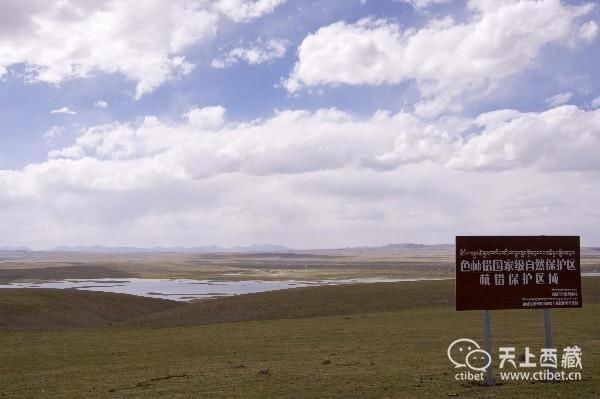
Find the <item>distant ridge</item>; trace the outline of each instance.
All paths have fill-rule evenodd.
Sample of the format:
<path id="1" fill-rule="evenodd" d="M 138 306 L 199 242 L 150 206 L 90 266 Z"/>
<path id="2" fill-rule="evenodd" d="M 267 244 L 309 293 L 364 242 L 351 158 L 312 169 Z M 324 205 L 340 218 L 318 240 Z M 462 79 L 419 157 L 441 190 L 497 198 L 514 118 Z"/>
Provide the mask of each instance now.
<path id="1" fill-rule="evenodd" d="M 352 247 L 338 248 L 338 250 L 363 251 L 371 251 L 390 252 L 399 250 L 424 249 L 452 250 L 455 246 L 451 244 L 433 244 L 411 243 L 397 243 L 395 244 L 389 244 L 382 246 L 372 246 Z"/>
<path id="2" fill-rule="evenodd" d="M 132 247 L 116 247 L 94 246 L 57 246 L 50 251 L 63 252 L 98 253 L 236 253 L 259 252 L 288 252 L 291 250 L 283 245 L 267 244 L 262 245 L 258 244 L 254 244 L 249 246 L 221 247 L 215 245 L 198 247 L 154 247 L 150 248 Z"/>
<path id="3" fill-rule="evenodd" d="M 152 247 L 148 248 L 140 247 L 120 247 L 98 246 L 56 246 L 49 251 L 62 252 L 70 252 L 107 254 L 112 253 L 266 253 L 289 252 L 303 252 L 312 250 L 310 249 L 292 249 L 283 245 L 271 244 L 255 244 L 246 246 L 222 247 L 213 245 L 196 247 Z M 384 246 L 371 246 L 338 248 L 338 250 L 381 251 L 391 251 L 411 249 L 451 249 L 455 246 L 448 244 L 436 244 L 432 245 L 417 243 L 398 243 L 396 244 L 388 244 Z"/>
<path id="4" fill-rule="evenodd" d="M 139 247 L 117 246 L 113 247 L 96 245 L 90 246 L 59 246 L 43 251 L 37 251 L 23 246 L 0 246 L 0 260 L 8 260 L 12 258 L 22 258 L 36 252 L 56 252 L 105 254 L 126 253 L 134 254 L 139 253 L 287 253 L 296 252 L 301 253 L 313 251 L 321 252 L 328 251 L 390 252 L 406 250 L 435 250 L 450 251 L 456 247 L 452 244 L 426 244 L 410 243 L 396 243 L 379 246 L 360 246 L 314 249 L 307 248 L 295 249 L 276 244 L 254 244 L 247 246 L 222 247 L 216 245 L 192 247 L 177 246 L 171 247 Z M 600 255 L 600 246 L 581 246 L 581 255 Z"/>
<path id="5" fill-rule="evenodd" d="M 0 246 L 0 251 L 31 251 L 31 249 L 27 247 L 23 246 Z"/>
<path id="6" fill-rule="evenodd" d="M 254 244 L 247 246 L 242 246 L 224 247 L 215 245 L 191 247 L 180 246 L 168 247 L 141 247 L 119 246 L 104 246 L 100 245 L 82 246 L 78 245 L 72 246 L 62 245 L 40 252 L 58 252 L 81 253 L 111 254 L 120 253 L 126 254 L 145 253 L 266 253 L 289 252 L 304 252 L 314 250 L 321 251 L 326 250 L 383 251 L 392 251 L 410 249 L 453 249 L 454 245 L 448 244 L 397 243 L 380 246 L 362 246 L 322 249 L 293 249 L 283 245 L 273 244 Z M 0 252 L 7 253 L 39 252 L 26 247 L 8 246 L 0 246 Z"/>
<path id="7" fill-rule="evenodd" d="M 0 246 L 0 262 L 15 261 L 30 258 L 32 257 L 32 253 L 30 249 L 25 247 L 7 246 Z"/>
<path id="8" fill-rule="evenodd" d="M 450 244 L 432 244 L 432 245 L 416 243 L 402 243 L 398 244 L 389 244 L 379 248 L 384 249 L 412 249 L 433 248 L 452 248 L 455 246 Z"/>

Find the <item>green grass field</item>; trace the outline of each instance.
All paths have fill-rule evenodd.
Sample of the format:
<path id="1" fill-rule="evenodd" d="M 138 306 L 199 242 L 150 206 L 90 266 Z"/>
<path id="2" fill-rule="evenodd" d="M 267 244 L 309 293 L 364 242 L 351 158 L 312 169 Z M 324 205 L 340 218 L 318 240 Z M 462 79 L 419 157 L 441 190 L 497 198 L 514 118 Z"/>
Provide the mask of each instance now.
<path id="1" fill-rule="evenodd" d="M 600 278 L 584 278 L 584 308 L 552 311 L 556 347 L 577 344 L 583 349 L 583 381 L 553 384 L 511 383 L 489 387 L 454 381 L 453 369 L 445 354 L 448 344 L 456 338 L 469 337 L 481 342 L 481 312 L 456 312 L 453 308 L 453 281 L 443 281 L 306 288 L 219 299 L 164 309 L 148 310 L 115 323 L 111 327 L 32 330 L 6 326 L 0 330 L 0 397 L 5 398 L 143 398 L 153 397 L 196 398 L 434 398 L 453 397 L 478 398 L 596 398 L 600 396 Z M 491 312 L 494 345 L 540 348 L 543 343 L 542 311 L 537 310 Z M 32 302 L 23 295 L 20 300 L 12 299 L 12 311 L 21 315 L 36 311 L 36 304 L 24 309 L 19 302 Z M 5 292 L 0 297 L 0 308 L 7 309 Z M 46 307 L 55 300 L 48 296 Z M 325 356 L 331 363 L 322 364 Z"/>

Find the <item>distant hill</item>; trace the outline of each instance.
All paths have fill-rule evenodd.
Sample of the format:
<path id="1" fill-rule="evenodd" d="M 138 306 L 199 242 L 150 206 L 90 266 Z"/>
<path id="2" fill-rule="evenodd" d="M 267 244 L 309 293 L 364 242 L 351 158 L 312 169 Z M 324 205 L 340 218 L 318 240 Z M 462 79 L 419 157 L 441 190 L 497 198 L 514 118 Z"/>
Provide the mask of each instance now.
<path id="1" fill-rule="evenodd" d="M 398 243 L 394 244 L 389 244 L 382 246 L 373 246 L 351 247 L 340 248 L 334 249 L 338 251 L 375 252 L 390 252 L 410 250 L 437 250 L 450 251 L 454 250 L 455 246 L 451 244 L 433 244 L 411 243 Z"/>
<path id="2" fill-rule="evenodd" d="M 120 327 L 131 326 L 156 328 L 191 326 L 235 322 L 318 317 L 337 315 L 347 315 L 441 307 L 454 307 L 454 280 L 428 281 L 305 287 L 219 298 L 187 303 L 122 294 L 87 291 L 46 289 L 0 289 L 0 328 L 19 329 L 61 329 L 116 326 Z M 587 306 L 600 303 L 600 278 L 583 278 L 583 295 Z"/>
<path id="3" fill-rule="evenodd" d="M 61 252 L 101 253 L 236 253 L 259 252 L 287 252 L 291 250 L 283 245 L 266 244 L 262 245 L 258 244 L 254 244 L 249 246 L 221 247 L 217 246 L 187 247 L 153 247 L 149 248 L 135 247 L 116 247 L 94 246 L 59 246 L 52 249 L 52 251 Z"/>
<path id="4" fill-rule="evenodd" d="M 455 245 L 447 244 L 434 244 L 432 245 L 416 243 L 402 243 L 398 244 L 389 244 L 379 248 L 384 249 L 453 249 Z"/>
<path id="5" fill-rule="evenodd" d="M 590 256 L 600 256 L 600 247 L 582 247 L 581 250 L 581 255 Z"/>
<path id="6" fill-rule="evenodd" d="M 32 253 L 30 249 L 25 247 L 11 247 L 5 246 L 0 248 L 0 261 L 12 261 L 30 258 L 32 257 Z"/>
<path id="7" fill-rule="evenodd" d="M 23 246 L 0 246 L 0 251 L 31 251 L 30 248 Z"/>
<path id="8" fill-rule="evenodd" d="M 300 252 L 304 253 L 312 251 L 311 249 L 292 249 L 283 245 L 269 244 L 254 244 L 247 246 L 242 246 L 224 247 L 212 245 L 210 246 L 188 247 L 177 246 L 175 247 L 153 247 L 149 248 L 139 247 L 120 247 L 98 246 L 57 246 L 50 251 L 59 252 L 79 253 L 110 254 L 159 253 L 239 253 L 243 254 L 254 253 L 287 253 Z M 449 251 L 453 250 L 454 246 L 449 244 L 436 244 L 432 245 L 417 243 L 399 243 L 380 246 L 348 247 L 343 248 L 321 249 L 315 251 L 322 252 L 332 251 L 337 252 L 341 251 L 362 252 L 391 252 L 407 250 L 440 250 Z"/>
<path id="9" fill-rule="evenodd" d="M 44 289 L 25 289 L 11 288 L 9 289 L 0 289 L 0 328 L 23 329 L 56 329 L 102 327 L 168 310 L 183 305 L 173 301 L 122 294 L 89 291 Z"/>
<path id="10" fill-rule="evenodd" d="M 125 321 L 123 325 L 150 327 L 154 328 L 187 326 L 247 321 L 302 318 L 398 311 L 402 310 L 441 307 L 454 307 L 455 299 L 455 283 L 451 280 L 432 281 L 400 282 L 311 287 L 305 287 L 235 296 L 195 302 L 139 318 Z M 583 282 L 583 295 L 587 304 L 600 304 L 600 278 L 586 278 Z"/>
<path id="11" fill-rule="evenodd" d="M 109 254 L 159 253 L 285 253 L 300 252 L 305 253 L 313 251 L 320 252 L 332 251 L 337 252 L 341 251 L 364 252 L 391 252 L 409 250 L 422 250 L 453 251 L 455 247 L 453 244 L 435 244 L 409 243 L 395 243 L 379 246 L 360 246 L 323 249 L 293 249 L 283 245 L 271 244 L 254 244 L 247 246 L 224 247 L 215 245 L 191 247 L 178 246 L 170 247 L 155 247 L 101 246 L 97 245 L 91 246 L 59 246 L 52 248 L 49 252 Z M 0 261 L 18 259 L 29 257 L 36 252 L 26 247 L 8 246 L 0 246 Z M 600 256 L 600 247 L 581 247 L 581 254 L 585 256 Z"/>
<path id="12" fill-rule="evenodd" d="M 454 302 L 454 283 L 448 280 L 443 281 L 429 281 L 346 285 L 311 287 L 304 287 L 275 291 L 249 294 L 199 301 L 124 322 L 123 325 L 150 327 L 154 328 L 187 326 L 247 321 L 301 318 L 376 312 L 384 312 L 427 307 L 451 306 Z M 422 295 L 425 291 L 429 295 Z"/>

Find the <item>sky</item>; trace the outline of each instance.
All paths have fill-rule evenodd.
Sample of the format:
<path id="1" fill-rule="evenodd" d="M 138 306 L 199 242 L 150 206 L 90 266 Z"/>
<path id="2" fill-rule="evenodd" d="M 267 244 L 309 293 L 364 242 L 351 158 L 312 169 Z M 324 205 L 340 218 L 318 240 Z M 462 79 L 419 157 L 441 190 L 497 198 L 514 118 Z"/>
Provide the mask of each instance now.
<path id="1" fill-rule="evenodd" d="M 295 248 L 328 248 L 408 242 L 453 243 L 455 235 L 581 235 L 582 245 L 600 246 L 600 4 L 590 1 L 560 0 L 170 0 L 3 0 L 0 4 L 0 245 L 45 249 L 60 245 L 177 246 L 280 244 Z"/>

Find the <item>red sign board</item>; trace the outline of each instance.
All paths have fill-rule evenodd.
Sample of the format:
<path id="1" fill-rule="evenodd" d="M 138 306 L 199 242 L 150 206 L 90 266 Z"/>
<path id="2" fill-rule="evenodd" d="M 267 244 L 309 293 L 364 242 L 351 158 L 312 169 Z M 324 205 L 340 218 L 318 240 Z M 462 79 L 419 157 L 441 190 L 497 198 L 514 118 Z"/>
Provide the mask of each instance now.
<path id="1" fill-rule="evenodd" d="M 580 263 L 580 240 L 578 236 L 457 236 L 456 241 L 456 310 L 505 309 L 558 308 L 575 308 L 582 307 Z"/>

